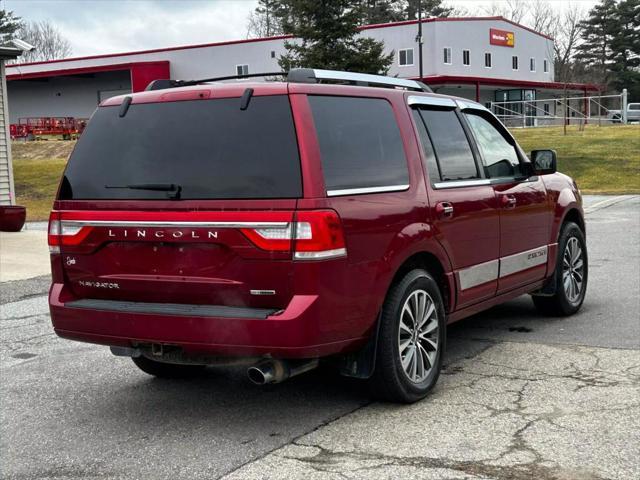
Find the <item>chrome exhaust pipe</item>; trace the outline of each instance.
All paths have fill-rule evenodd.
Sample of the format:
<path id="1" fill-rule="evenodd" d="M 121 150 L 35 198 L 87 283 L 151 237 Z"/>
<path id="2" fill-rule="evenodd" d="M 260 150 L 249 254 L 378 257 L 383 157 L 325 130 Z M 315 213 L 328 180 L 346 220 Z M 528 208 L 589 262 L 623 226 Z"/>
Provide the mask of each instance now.
<path id="1" fill-rule="evenodd" d="M 309 360 L 291 361 L 276 359 L 266 359 L 248 368 L 247 375 L 252 382 L 257 385 L 262 385 L 282 382 L 287 379 L 301 374 L 316 368 L 319 364 L 318 358 Z"/>

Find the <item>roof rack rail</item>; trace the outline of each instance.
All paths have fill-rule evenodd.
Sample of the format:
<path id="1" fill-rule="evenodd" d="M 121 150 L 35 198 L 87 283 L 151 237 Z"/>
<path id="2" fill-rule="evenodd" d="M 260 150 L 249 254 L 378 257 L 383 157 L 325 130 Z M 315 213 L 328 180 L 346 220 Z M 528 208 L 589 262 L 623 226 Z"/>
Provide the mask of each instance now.
<path id="1" fill-rule="evenodd" d="M 149 83 L 145 90 L 158 90 L 186 86 L 190 86 L 204 83 L 237 79 L 276 76 L 280 76 L 292 83 L 319 83 L 325 81 L 346 83 L 354 85 L 375 87 L 398 88 L 422 92 L 433 92 L 427 85 L 419 81 L 386 76 L 339 71 L 304 68 L 296 68 L 286 72 L 271 72 L 208 78 L 196 80 L 175 80 L 165 79 L 155 80 Z"/>
<path id="2" fill-rule="evenodd" d="M 318 83 L 323 81 L 346 82 L 350 84 L 361 86 L 396 88 L 432 93 L 432 90 L 425 84 L 419 81 L 386 76 L 342 71 L 304 68 L 297 68 L 289 71 L 287 77 L 288 81 L 294 83 Z"/>
<path id="3" fill-rule="evenodd" d="M 176 80 L 164 79 L 154 80 L 149 83 L 146 88 L 145 91 L 153 90 L 157 90 L 197 85 L 203 83 L 239 79 L 250 78 L 276 76 L 280 76 L 286 79 L 287 73 L 285 72 L 267 72 L 265 73 L 259 73 L 208 78 L 195 80 Z"/>

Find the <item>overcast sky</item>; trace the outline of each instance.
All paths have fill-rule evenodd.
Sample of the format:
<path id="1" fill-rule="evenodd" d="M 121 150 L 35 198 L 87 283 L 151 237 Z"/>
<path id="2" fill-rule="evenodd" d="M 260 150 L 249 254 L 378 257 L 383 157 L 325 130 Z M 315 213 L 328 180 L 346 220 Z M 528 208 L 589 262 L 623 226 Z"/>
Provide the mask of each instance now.
<path id="1" fill-rule="evenodd" d="M 247 17 L 257 5 L 257 0 L 0 0 L 0 4 L 4 9 L 12 11 L 24 20 L 49 20 L 54 23 L 71 44 L 74 56 L 78 56 L 129 51 L 181 45 L 213 42 L 246 38 Z M 474 11 L 492 2 L 483 0 L 449 0 L 449 4 L 464 7 Z M 597 0 L 572 0 L 587 9 L 595 4 Z M 550 0 L 555 8 L 563 8 L 566 0 Z"/>

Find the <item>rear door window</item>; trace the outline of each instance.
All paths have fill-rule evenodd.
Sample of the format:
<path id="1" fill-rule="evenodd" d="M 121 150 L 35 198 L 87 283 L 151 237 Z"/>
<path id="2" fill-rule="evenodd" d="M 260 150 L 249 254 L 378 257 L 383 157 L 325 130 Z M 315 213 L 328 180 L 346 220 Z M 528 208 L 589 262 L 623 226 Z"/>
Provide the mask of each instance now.
<path id="1" fill-rule="evenodd" d="M 479 174 L 471 147 L 458 116 L 454 110 L 432 109 L 422 109 L 418 110 L 427 130 L 429 138 L 436 156 L 440 180 L 445 181 L 467 180 L 479 178 Z M 437 176 L 430 173 L 431 177 Z"/>
<path id="2" fill-rule="evenodd" d="M 302 193 L 299 153 L 289 100 L 286 95 L 254 97 L 246 110 L 240 110 L 240 98 L 140 104 L 132 104 L 123 118 L 119 116 L 120 107 L 99 107 L 79 140 L 66 169 L 59 199 L 167 199 L 168 191 L 126 188 L 133 185 L 176 185 L 181 187 L 180 199 L 227 199 L 298 198 Z"/>
<path id="3" fill-rule="evenodd" d="M 390 103 L 383 99 L 325 96 L 309 96 L 319 143 L 326 189 L 329 195 L 345 194 L 354 189 L 399 190 L 408 188 L 409 180 L 407 161 L 399 129 Z"/>

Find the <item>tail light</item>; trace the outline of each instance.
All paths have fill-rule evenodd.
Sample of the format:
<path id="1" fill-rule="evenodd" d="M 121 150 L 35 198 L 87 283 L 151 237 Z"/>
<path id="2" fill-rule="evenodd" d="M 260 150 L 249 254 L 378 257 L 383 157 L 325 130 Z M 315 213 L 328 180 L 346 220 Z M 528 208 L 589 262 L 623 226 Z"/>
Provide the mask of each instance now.
<path id="1" fill-rule="evenodd" d="M 250 229 L 241 229 L 246 237 L 259 248 L 270 251 L 286 251 L 291 250 L 293 244 L 294 258 L 302 260 L 327 259 L 346 256 L 346 247 L 341 222 L 336 212 L 328 210 L 329 211 L 298 211 L 294 222 L 289 223 L 285 226 Z"/>
<path id="2" fill-rule="evenodd" d="M 85 226 L 66 222 L 61 219 L 60 212 L 52 211 L 50 215 L 48 230 L 48 240 L 49 250 L 51 254 L 55 254 L 60 253 L 60 246 L 68 246 L 70 247 L 79 246 L 92 230 L 92 226 Z"/>

